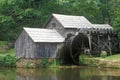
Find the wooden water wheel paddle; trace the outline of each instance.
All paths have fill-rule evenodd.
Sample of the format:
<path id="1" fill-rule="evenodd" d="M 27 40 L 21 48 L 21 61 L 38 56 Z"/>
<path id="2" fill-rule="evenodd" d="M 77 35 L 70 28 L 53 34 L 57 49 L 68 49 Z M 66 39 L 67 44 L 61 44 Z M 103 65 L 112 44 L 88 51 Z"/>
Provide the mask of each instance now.
<path id="1" fill-rule="evenodd" d="M 66 43 L 68 44 L 66 44 L 68 47 L 69 52 L 70 50 L 70 54 L 71 58 L 75 64 L 79 64 L 79 55 L 83 52 L 85 47 L 89 46 L 88 41 L 88 39 L 85 35 L 81 34 L 77 34 L 79 35 L 72 36 L 68 39 L 67 39 Z M 87 45 L 86 46 L 86 44 L 87 44 Z"/>

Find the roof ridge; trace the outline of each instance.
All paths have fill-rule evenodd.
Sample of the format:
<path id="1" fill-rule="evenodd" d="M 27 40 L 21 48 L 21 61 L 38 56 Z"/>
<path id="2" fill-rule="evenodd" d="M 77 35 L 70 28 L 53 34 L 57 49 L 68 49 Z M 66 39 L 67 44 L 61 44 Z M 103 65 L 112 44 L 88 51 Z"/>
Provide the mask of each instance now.
<path id="1" fill-rule="evenodd" d="M 26 29 L 33 29 L 44 30 L 51 30 L 52 32 L 53 29 L 41 28 L 33 28 L 27 27 L 23 27 L 24 31 Z"/>
<path id="2" fill-rule="evenodd" d="M 59 14 L 54 14 L 53 12 L 52 16 L 55 17 L 64 28 L 81 28 L 88 27 L 92 27 L 92 23 L 86 18 L 83 16 L 67 15 Z"/>
<path id="3" fill-rule="evenodd" d="M 71 16 L 76 17 L 74 16 L 79 17 L 84 17 L 84 16 L 72 15 L 60 14 L 52 13 L 53 16 L 57 15 L 64 16 Z"/>

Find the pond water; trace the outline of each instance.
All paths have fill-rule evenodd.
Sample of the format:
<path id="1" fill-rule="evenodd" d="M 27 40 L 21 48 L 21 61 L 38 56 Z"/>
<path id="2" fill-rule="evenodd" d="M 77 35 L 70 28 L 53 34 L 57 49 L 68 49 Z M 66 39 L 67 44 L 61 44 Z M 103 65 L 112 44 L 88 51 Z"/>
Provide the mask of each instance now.
<path id="1" fill-rule="evenodd" d="M 120 80 L 120 69 L 113 69 L 103 68 L 99 68 L 91 67 L 93 68 L 87 67 L 82 67 L 78 68 L 70 68 L 54 69 L 14 69 L 0 68 L 0 80 Z"/>

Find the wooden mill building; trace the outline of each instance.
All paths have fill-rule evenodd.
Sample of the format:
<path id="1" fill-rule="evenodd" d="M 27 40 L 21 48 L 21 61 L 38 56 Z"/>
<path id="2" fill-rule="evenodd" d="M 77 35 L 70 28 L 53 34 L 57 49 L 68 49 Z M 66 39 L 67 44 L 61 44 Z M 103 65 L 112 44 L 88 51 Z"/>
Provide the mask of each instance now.
<path id="1" fill-rule="evenodd" d="M 64 42 L 64 39 L 57 31 L 49 29 L 45 29 L 33 28 L 23 28 L 23 30 L 19 37 L 18 38 L 15 44 L 16 56 L 19 58 L 55 58 L 59 55 L 57 54 L 55 53 L 58 53 L 60 47 L 62 47 Z"/>
<path id="2" fill-rule="evenodd" d="M 112 54 L 112 52 L 116 52 L 119 51 L 120 48 L 118 36 L 116 31 L 114 31 L 112 27 L 108 24 L 93 24 L 88 21 L 84 16 L 78 16 L 66 15 L 56 14 L 52 14 L 51 16 L 43 27 L 44 28 L 23 28 L 23 30 L 16 41 L 15 46 L 16 53 L 16 57 L 20 58 L 24 58 L 28 59 L 30 58 L 34 59 L 49 58 L 63 58 L 63 60 L 71 62 L 78 62 L 79 57 L 80 53 L 86 53 L 85 51 L 90 54 L 100 54 L 101 51 L 105 51 L 109 54 Z"/>

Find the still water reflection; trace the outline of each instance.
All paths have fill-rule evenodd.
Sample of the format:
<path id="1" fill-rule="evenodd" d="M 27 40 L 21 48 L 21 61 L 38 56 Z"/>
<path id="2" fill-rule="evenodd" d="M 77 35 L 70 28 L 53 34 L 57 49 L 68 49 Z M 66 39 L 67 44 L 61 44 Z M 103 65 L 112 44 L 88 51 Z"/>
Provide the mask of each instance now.
<path id="1" fill-rule="evenodd" d="M 111 69 L 103 68 L 105 69 L 101 68 L 90 68 L 83 67 L 79 68 L 74 68 L 70 69 L 72 68 L 62 69 L 11 69 L 1 68 L 0 71 L 0 80 L 120 80 L 120 69 Z"/>

